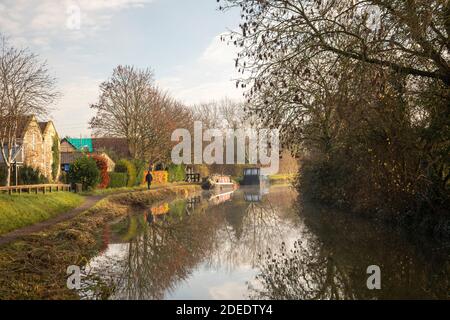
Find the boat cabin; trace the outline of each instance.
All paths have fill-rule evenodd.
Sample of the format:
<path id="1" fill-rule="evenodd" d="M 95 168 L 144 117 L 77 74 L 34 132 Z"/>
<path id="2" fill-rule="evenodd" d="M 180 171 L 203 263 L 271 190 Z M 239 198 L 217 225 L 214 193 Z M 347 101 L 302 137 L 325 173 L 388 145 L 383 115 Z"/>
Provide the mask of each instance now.
<path id="1" fill-rule="evenodd" d="M 244 175 L 242 183 L 244 185 L 259 185 L 261 182 L 261 169 L 259 168 L 247 168 L 245 169 L 244 170 Z"/>

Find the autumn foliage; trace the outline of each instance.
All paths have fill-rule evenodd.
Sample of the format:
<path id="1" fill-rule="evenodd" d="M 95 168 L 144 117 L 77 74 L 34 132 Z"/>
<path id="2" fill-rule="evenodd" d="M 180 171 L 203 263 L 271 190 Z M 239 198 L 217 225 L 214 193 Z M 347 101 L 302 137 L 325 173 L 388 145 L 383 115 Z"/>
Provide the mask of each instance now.
<path id="1" fill-rule="evenodd" d="M 152 171 L 151 173 L 153 177 L 152 183 L 167 183 L 169 175 L 167 171 Z M 145 184 L 146 182 L 145 178 L 148 172 L 149 171 L 145 171 L 143 178 L 143 182 L 141 183 Z"/>
<path id="2" fill-rule="evenodd" d="M 100 182 L 98 186 L 98 188 L 103 189 L 107 188 L 109 184 L 110 180 L 108 173 L 108 166 L 107 161 L 104 156 L 98 155 L 92 155 L 91 157 L 95 160 L 98 168 L 100 172 Z"/>

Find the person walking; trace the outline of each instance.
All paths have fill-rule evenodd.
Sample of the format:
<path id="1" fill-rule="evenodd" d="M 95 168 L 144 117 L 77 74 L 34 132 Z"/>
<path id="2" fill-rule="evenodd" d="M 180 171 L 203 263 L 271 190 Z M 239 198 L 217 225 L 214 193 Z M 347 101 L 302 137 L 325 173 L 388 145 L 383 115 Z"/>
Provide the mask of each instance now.
<path id="1" fill-rule="evenodd" d="M 150 190 L 152 181 L 153 179 L 153 177 L 150 171 L 149 171 L 146 176 L 145 180 L 146 180 L 148 186 L 148 190 Z"/>

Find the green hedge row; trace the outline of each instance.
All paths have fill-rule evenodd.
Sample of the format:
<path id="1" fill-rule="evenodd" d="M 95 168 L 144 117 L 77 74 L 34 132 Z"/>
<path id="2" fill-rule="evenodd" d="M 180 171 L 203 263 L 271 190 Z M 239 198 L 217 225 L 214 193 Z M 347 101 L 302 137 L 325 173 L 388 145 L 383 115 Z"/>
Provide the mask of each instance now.
<path id="1" fill-rule="evenodd" d="M 118 188 L 127 187 L 128 177 L 127 173 L 115 172 L 108 172 L 110 180 L 108 187 L 111 188 Z"/>
<path id="2" fill-rule="evenodd" d="M 169 182 L 180 182 L 185 180 L 186 175 L 185 171 L 184 166 L 180 165 L 173 165 L 173 164 L 169 166 L 168 171 L 168 176 Z"/>
<path id="3" fill-rule="evenodd" d="M 37 169 L 27 166 L 25 166 L 20 168 L 19 167 L 18 182 L 19 185 L 26 185 L 41 184 L 48 183 L 48 181 L 42 173 Z M 5 165 L 0 165 L 0 186 L 4 186 L 6 183 L 7 169 Z M 11 185 L 15 185 L 15 173 L 14 169 L 11 169 Z"/>
<path id="4" fill-rule="evenodd" d="M 127 175 L 127 179 L 126 186 L 129 187 L 134 187 L 136 183 L 136 177 L 137 175 L 135 166 L 131 161 L 123 159 L 117 162 L 115 168 L 115 172 L 118 173 L 124 173 Z"/>

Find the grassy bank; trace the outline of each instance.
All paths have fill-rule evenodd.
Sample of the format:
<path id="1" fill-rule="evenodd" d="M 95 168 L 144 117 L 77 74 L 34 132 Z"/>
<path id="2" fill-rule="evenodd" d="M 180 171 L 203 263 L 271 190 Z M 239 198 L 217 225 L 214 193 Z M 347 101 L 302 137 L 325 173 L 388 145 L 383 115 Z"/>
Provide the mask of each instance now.
<path id="1" fill-rule="evenodd" d="M 84 198 L 81 196 L 76 194 L 65 192 L 59 192 L 55 193 L 39 194 L 4 195 L 0 195 L 0 235 L 14 230 L 23 227 L 43 221 L 76 207 L 82 203 Z"/>
<path id="2" fill-rule="evenodd" d="M 139 186 L 129 187 L 116 188 L 96 189 L 88 191 L 82 192 L 81 194 L 86 196 L 97 195 L 111 195 L 115 194 L 131 192 L 140 191 L 146 191 L 147 189 L 147 185 L 143 185 Z M 173 187 L 177 186 L 190 185 L 189 183 L 183 182 L 175 182 L 171 183 L 160 183 L 152 184 L 151 188 L 152 190 L 157 189 L 164 188 Z"/>
<path id="3" fill-rule="evenodd" d="M 200 190 L 200 186 L 182 185 L 155 190 L 112 195 L 99 202 L 96 206 L 73 219 L 56 225 L 44 232 L 26 237 L 14 243 L 0 247 L 0 299 L 78 299 L 77 293 L 67 290 L 66 285 L 67 276 L 66 271 L 68 266 L 73 265 L 82 266 L 91 258 L 99 253 L 102 246 L 102 232 L 105 226 L 110 222 L 133 211 L 137 206 L 144 207 L 175 196 L 186 196 Z"/>
<path id="4" fill-rule="evenodd" d="M 279 174 L 275 175 L 269 176 L 269 180 L 271 184 L 290 184 L 296 179 L 297 175 L 295 174 Z"/>

